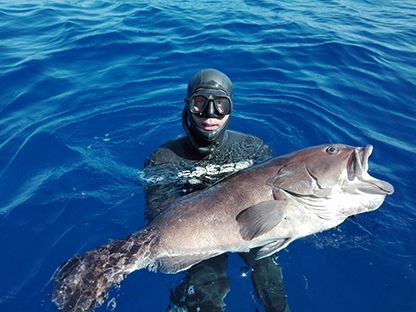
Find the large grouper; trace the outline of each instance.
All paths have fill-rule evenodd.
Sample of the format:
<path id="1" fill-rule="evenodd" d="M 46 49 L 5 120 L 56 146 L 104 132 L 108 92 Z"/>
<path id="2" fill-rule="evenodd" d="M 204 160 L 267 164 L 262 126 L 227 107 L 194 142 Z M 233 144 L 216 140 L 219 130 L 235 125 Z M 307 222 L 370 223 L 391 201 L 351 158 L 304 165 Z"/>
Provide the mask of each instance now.
<path id="1" fill-rule="evenodd" d="M 202 261 L 227 252 L 247 252 L 254 248 L 259 248 L 257 255 L 258 259 L 274 254 L 295 240 L 337 226 L 350 216 L 377 209 L 384 201 L 385 196 L 394 193 L 393 185 L 368 175 L 368 159 L 373 149 L 372 145 L 357 147 L 338 144 L 330 144 L 308 148 L 276 158 L 238 172 L 208 188 L 177 199 L 160 215 L 144 227 L 124 240 L 114 240 L 83 255 L 71 258 L 58 269 L 54 278 L 55 285 L 53 300 L 61 311 L 91 311 L 102 304 L 108 296 L 107 291 L 113 286 L 120 283 L 128 274 L 141 269 L 171 273 L 183 271 Z"/>

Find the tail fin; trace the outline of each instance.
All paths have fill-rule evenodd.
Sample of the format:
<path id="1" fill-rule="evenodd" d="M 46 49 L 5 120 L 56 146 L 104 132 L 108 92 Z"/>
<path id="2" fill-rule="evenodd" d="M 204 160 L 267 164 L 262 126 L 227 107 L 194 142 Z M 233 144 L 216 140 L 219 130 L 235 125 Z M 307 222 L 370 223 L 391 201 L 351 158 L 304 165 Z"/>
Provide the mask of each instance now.
<path id="1" fill-rule="evenodd" d="M 146 228 L 128 237 L 126 240 L 114 240 L 105 245 L 90 251 L 80 257 L 73 257 L 61 266 L 58 270 L 54 278 L 55 286 L 53 294 L 53 300 L 59 310 L 66 312 L 84 312 L 91 311 L 102 304 L 108 296 L 107 291 L 113 286 L 120 283 L 124 279 L 126 275 L 134 271 L 147 267 L 152 264 L 152 250 L 158 243 L 159 237 L 157 231 L 153 228 Z"/>

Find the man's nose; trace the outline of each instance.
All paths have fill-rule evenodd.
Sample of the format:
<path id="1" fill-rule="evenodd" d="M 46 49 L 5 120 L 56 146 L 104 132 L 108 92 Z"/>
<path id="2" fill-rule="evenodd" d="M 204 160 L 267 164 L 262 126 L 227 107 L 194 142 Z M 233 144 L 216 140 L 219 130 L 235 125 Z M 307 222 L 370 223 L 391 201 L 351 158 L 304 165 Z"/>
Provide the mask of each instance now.
<path id="1" fill-rule="evenodd" d="M 214 101 L 212 100 L 208 100 L 207 106 L 206 110 L 207 108 L 207 117 L 211 118 L 215 118 L 217 117 L 215 108 Z"/>

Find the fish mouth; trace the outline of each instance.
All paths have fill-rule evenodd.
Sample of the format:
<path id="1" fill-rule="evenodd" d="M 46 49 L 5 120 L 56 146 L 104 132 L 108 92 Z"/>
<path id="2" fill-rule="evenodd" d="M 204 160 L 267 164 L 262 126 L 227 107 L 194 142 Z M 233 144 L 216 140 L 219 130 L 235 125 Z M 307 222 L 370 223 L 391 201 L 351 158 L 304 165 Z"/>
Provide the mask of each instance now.
<path id="1" fill-rule="evenodd" d="M 356 148 L 355 147 L 352 157 L 348 171 L 348 176 L 349 180 L 353 180 L 356 176 L 360 182 L 361 181 L 363 186 L 358 188 L 364 192 L 383 195 L 391 195 L 394 191 L 394 187 L 389 183 L 385 181 L 377 179 L 373 177 L 368 174 L 368 160 L 373 150 L 373 146 L 370 144 L 364 147 Z"/>

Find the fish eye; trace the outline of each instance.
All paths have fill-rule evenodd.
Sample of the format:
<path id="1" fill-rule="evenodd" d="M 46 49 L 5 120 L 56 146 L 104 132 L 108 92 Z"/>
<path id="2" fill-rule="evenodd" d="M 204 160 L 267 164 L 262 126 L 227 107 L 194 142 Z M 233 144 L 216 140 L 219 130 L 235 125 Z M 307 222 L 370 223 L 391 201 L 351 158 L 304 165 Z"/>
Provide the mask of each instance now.
<path id="1" fill-rule="evenodd" d="M 330 146 L 326 148 L 326 152 L 330 154 L 334 154 L 338 152 L 338 148 L 334 146 Z"/>

